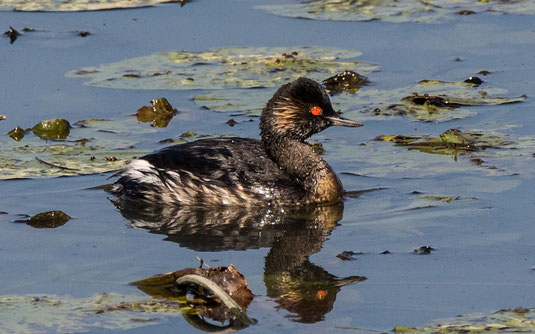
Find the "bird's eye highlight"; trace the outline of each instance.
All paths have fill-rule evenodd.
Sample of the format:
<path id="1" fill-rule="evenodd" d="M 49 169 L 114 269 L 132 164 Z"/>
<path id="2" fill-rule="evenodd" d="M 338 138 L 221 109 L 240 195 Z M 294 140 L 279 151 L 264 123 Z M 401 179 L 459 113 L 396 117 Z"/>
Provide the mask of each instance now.
<path id="1" fill-rule="evenodd" d="M 313 115 L 317 116 L 321 115 L 323 111 L 321 107 L 317 106 L 315 106 L 310 109 L 312 110 L 310 110 Z"/>

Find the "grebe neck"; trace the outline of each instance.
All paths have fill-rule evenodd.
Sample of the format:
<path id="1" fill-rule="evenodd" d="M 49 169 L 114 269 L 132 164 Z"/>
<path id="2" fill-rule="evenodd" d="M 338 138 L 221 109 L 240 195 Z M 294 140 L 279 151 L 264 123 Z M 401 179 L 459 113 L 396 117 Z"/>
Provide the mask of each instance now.
<path id="1" fill-rule="evenodd" d="M 297 182 L 301 184 L 305 192 L 305 196 L 304 201 L 310 203 L 323 203 L 328 204 L 337 202 L 341 199 L 343 192 L 343 187 L 337 175 L 324 159 L 315 152 L 309 144 L 298 140 L 286 138 L 278 138 L 274 140 L 268 141 L 264 141 L 266 152 L 277 165 L 288 174 L 296 178 Z"/>

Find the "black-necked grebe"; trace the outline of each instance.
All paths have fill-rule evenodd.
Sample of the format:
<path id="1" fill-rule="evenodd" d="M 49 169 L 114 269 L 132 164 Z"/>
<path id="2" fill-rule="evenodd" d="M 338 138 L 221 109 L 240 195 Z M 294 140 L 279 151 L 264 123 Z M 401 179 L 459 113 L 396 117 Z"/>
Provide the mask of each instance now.
<path id="1" fill-rule="evenodd" d="M 310 136 L 334 125 L 357 127 L 363 124 L 350 120 L 341 118 L 331 105 L 328 94 L 320 84 L 308 78 L 301 78 L 280 87 L 264 108 L 260 120 L 261 140 L 246 138 L 225 138 L 203 139 L 188 143 L 171 146 L 132 161 L 125 169 L 117 174 L 119 178 L 112 187 L 112 192 L 124 199 L 159 204 L 216 206 L 221 205 L 252 206 L 257 205 L 293 205 L 328 204 L 340 201 L 343 194 L 342 184 L 333 170 L 305 141 Z"/>

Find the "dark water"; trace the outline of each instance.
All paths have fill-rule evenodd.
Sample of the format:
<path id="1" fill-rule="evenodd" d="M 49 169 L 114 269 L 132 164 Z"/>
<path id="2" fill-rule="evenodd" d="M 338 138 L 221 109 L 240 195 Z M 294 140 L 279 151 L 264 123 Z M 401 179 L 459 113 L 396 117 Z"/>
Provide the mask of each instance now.
<path id="1" fill-rule="evenodd" d="M 166 128 L 142 135 L 145 148 L 156 149 L 158 140 L 189 131 L 257 137 L 257 122 L 243 122 L 232 128 L 225 124 L 230 115 L 201 109 L 191 101 L 194 91 L 117 90 L 84 86 L 80 80 L 63 77 L 71 70 L 169 50 L 203 50 L 226 46 L 284 46 L 307 45 L 331 46 L 363 51 L 361 59 L 381 65 L 381 70 L 371 77 L 374 87 L 384 89 L 407 86 L 422 79 L 461 80 L 484 69 L 493 72 L 489 80 L 513 96 L 528 94 L 528 100 L 519 104 L 479 107 L 475 117 L 443 123 L 421 123 L 398 117 L 387 120 L 369 120 L 362 129 L 330 129 L 314 137 L 326 147 L 325 159 L 335 168 L 347 190 L 387 188 L 346 200 L 342 206 L 304 213 L 256 212 L 165 212 L 154 218 L 116 209 L 105 192 L 86 188 L 109 182 L 109 174 L 41 179 L 0 181 L 0 210 L 9 214 L 0 216 L 0 295 L 50 294 L 83 298 L 102 292 L 143 295 L 127 283 L 155 274 L 198 265 L 195 255 L 216 266 L 232 263 L 244 274 L 255 296 L 247 314 L 260 322 L 246 331 L 273 332 L 324 332 L 349 327 L 390 331 L 395 326 L 421 326 L 442 318 L 469 313 L 488 313 L 517 306 L 534 307 L 535 227 L 532 213 L 535 206 L 534 174 L 530 155 L 517 159 L 493 159 L 501 173 L 471 164 L 467 159 L 411 151 L 388 144 L 361 145 L 381 134 L 439 134 L 450 128 L 500 130 L 513 138 L 534 136 L 535 54 L 535 33 L 530 16 L 484 14 L 460 17 L 446 24 L 394 24 L 379 22 L 328 22 L 277 17 L 252 8 L 256 1 L 200 1 L 189 3 L 183 8 L 173 4 L 141 9 L 74 13 L 38 13 L 0 12 L 2 27 L 28 27 L 47 30 L 24 35 L 11 46 L 6 38 L 0 45 L 1 113 L 9 117 L 0 123 L 2 134 L 17 126 L 55 117 L 71 120 L 125 117 L 154 97 L 165 96 L 181 111 Z M 48 230 L 12 223 L 21 214 L 33 214 L 49 210 L 62 210 L 74 218 L 64 226 Z M 126 332 L 133 333 L 195 331 L 179 316 Z M 314 299 L 298 286 L 307 280 L 324 282 L 318 289 L 328 291 L 327 299 Z M 414 191 L 435 195 L 455 195 L 466 199 L 450 203 L 422 201 Z M 354 261 L 342 261 L 335 256 L 345 250 L 364 252 Z M 337 279 L 364 276 L 368 279 L 355 285 L 337 286 Z M 428 255 L 413 255 L 412 249 L 431 244 L 436 250 Z M 275 283 L 272 277 L 285 277 L 296 285 Z M 75 35 L 72 31 L 88 30 L 93 34 L 84 38 Z M 283 299 L 278 295 L 296 293 L 299 297 Z M 358 106 L 347 116 L 359 117 Z M 95 332 L 108 332 L 97 326 Z M 378 254 L 387 249 L 391 254 Z"/>

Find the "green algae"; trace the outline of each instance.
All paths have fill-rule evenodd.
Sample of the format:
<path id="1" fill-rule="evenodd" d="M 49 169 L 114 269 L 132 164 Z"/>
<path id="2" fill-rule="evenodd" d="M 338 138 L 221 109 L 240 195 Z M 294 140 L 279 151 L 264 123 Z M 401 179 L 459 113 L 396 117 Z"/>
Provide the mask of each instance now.
<path id="1" fill-rule="evenodd" d="M 336 48 L 322 47 L 231 47 L 214 49 L 205 52 L 175 51 L 154 54 L 137 58 L 128 59 L 115 63 L 85 68 L 67 73 L 66 77 L 80 77 L 89 79 L 84 84 L 102 87 L 129 89 L 167 89 L 182 90 L 205 89 L 243 88 L 275 87 L 303 76 L 311 77 L 319 81 L 328 76 L 347 70 L 352 70 L 367 73 L 378 70 L 378 66 L 368 63 L 355 61 L 354 58 L 360 56 L 361 52 Z"/>
<path id="2" fill-rule="evenodd" d="M 162 3 L 173 2 L 170 0 L 122 0 L 118 1 L 104 0 L 38 0 L 34 1 L 30 0 L 0 0 L 0 8 L 11 9 L 18 11 L 26 11 L 30 12 L 39 11 L 56 11 L 60 12 L 75 11 L 88 11 L 105 10 L 127 8 L 134 8 L 152 6 Z"/>
<path id="3" fill-rule="evenodd" d="M 354 0 L 350 1 L 336 0 L 302 0 L 295 3 L 262 5 L 256 7 L 277 15 L 289 17 L 294 17 L 319 20 L 350 21 L 362 21 L 381 20 L 386 22 L 401 23 L 405 22 L 428 23 L 441 22 L 454 19 L 456 15 L 465 15 L 488 12 L 511 14 L 535 14 L 535 7 L 532 1 L 526 0 L 509 1 L 505 0 L 489 0 L 485 1 L 471 0 L 428 0 L 424 1 L 418 0 L 393 1 L 387 0 Z"/>

